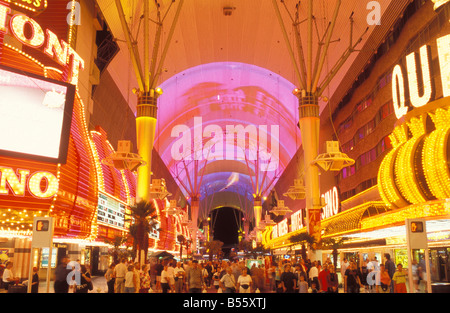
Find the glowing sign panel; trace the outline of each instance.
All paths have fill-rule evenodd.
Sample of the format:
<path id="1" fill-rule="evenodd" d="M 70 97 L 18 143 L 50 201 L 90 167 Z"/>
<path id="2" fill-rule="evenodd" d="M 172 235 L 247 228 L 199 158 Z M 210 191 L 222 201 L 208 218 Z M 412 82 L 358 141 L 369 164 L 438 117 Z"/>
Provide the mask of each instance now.
<path id="1" fill-rule="evenodd" d="M 408 93 L 411 106 L 417 108 L 423 106 L 434 100 L 435 94 L 435 88 L 433 81 L 431 50 L 429 46 L 425 45 L 420 48 L 418 53 L 414 52 L 406 56 L 406 74 L 403 67 L 400 63 L 394 67 L 392 75 L 392 92 L 394 111 L 398 119 L 407 114 L 410 109 L 406 106 L 407 101 L 406 97 Z M 437 49 L 441 75 L 442 88 L 444 97 L 450 96 L 450 73 L 449 69 L 450 55 L 450 34 L 437 39 Z M 408 92 L 406 89 L 408 86 Z"/>
<path id="2" fill-rule="evenodd" d="M 411 222 L 410 226 L 411 228 L 411 232 L 416 233 L 422 233 L 424 228 L 423 227 L 423 222 Z"/>
<path id="3" fill-rule="evenodd" d="M 33 13 L 40 13 L 46 9 L 47 7 L 47 0 L 4 0 L 5 2 L 10 3 L 13 8 L 21 11 L 24 10 L 29 11 Z"/>
<path id="4" fill-rule="evenodd" d="M 74 95 L 74 86 L 30 74 L 24 74 L 0 66 L 0 155 L 4 155 L 35 159 L 42 161 L 57 163 L 65 163 L 67 152 L 68 142 Z"/>
<path id="5" fill-rule="evenodd" d="M 125 227 L 125 213 L 126 205 L 115 199 L 103 193 L 99 193 L 98 204 L 98 210 L 97 221 L 107 224 L 111 226 L 121 227 Z"/>
<path id="6" fill-rule="evenodd" d="M 291 215 L 291 230 L 292 232 L 300 229 L 304 227 L 303 224 L 303 220 L 302 211 L 301 209 Z"/>
<path id="7" fill-rule="evenodd" d="M 288 223 L 288 219 L 287 218 L 285 219 L 273 227 L 272 236 L 272 238 L 275 238 L 280 237 L 287 234 L 289 231 Z"/>
<path id="8" fill-rule="evenodd" d="M 322 196 L 324 199 L 326 204 L 323 208 L 323 212 L 321 215 L 321 219 L 325 219 L 337 214 L 339 211 L 339 195 L 338 191 L 336 187 L 333 187 L 332 189 L 328 191 L 324 194 Z"/>
<path id="9" fill-rule="evenodd" d="M 0 195 L 9 195 L 10 192 L 7 187 L 8 185 L 11 190 L 13 195 L 21 197 L 25 195 L 25 191 L 27 186 L 30 193 L 37 198 L 49 198 L 53 196 L 58 192 L 59 184 L 57 177 L 53 174 L 48 172 L 39 172 L 33 173 L 30 177 L 30 170 L 19 169 L 17 175 L 12 168 L 0 166 Z M 42 183 L 45 182 L 45 189 L 42 188 Z"/>
<path id="10" fill-rule="evenodd" d="M 76 53 L 72 47 L 62 40 L 60 42 L 56 35 L 48 29 L 46 30 L 47 40 L 47 45 L 44 45 L 45 41 L 45 36 L 44 31 L 38 23 L 28 16 L 21 14 L 16 14 L 10 18 L 9 22 L 12 35 L 23 44 L 35 48 L 44 47 L 44 53 L 63 66 L 67 66 L 69 77 L 68 81 L 72 84 L 77 85 L 80 70 L 84 69 L 84 60 Z M 7 33 L 8 31 L 7 27 L 8 17 L 11 13 L 11 9 L 4 5 L 0 4 L 0 32 Z M 27 37 L 25 28 L 26 29 L 27 24 L 31 29 L 31 37 Z"/>

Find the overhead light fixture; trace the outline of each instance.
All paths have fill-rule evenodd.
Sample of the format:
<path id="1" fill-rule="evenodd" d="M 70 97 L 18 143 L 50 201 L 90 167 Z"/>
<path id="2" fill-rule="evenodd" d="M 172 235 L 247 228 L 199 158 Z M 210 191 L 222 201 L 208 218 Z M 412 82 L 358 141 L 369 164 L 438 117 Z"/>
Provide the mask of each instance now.
<path id="1" fill-rule="evenodd" d="M 339 150 L 339 141 L 326 141 L 326 153 L 320 154 L 316 158 L 311 164 L 320 166 L 323 170 L 328 171 L 339 171 L 346 167 L 353 165 L 355 161 Z"/>
<path id="2" fill-rule="evenodd" d="M 173 195 L 167 190 L 164 177 L 160 179 L 152 179 L 152 183 L 150 185 L 150 189 L 149 194 L 150 192 L 150 197 L 156 199 L 163 199 L 168 196 L 169 196 Z"/>
<path id="3" fill-rule="evenodd" d="M 147 164 L 140 155 L 131 152 L 132 148 L 132 144 L 131 141 L 118 141 L 118 151 L 111 154 L 102 160 L 101 162 L 106 165 L 111 166 L 119 170 L 127 170 L 134 171 L 141 166 Z"/>
<path id="4" fill-rule="evenodd" d="M 264 222 L 265 226 L 273 226 L 277 224 L 270 218 L 270 215 L 266 214 L 265 217 Z"/>
<path id="5" fill-rule="evenodd" d="M 170 200 L 170 205 L 171 206 L 161 211 L 170 215 L 174 215 L 179 214 L 183 212 L 181 209 L 182 208 L 177 207 L 177 205 L 176 200 Z"/>
<path id="6" fill-rule="evenodd" d="M 289 209 L 290 208 L 284 206 L 284 200 L 278 200 L 277 205 L 277 207 L 275 207 L 270 211 L 269 212 L 274 214 L 278 216 L 281 216 L 291 212 L 293 211 Z"/>
<path id="7" fill-rule="evenodd" d="M 303 179 L 294 179 L 294 186 L 291 186 L 286 193 L 283 194 L 283 196 L 286 196 L 292 199 L 293 200 L 304 199 L 305 197 L 306 192 L 305 187 L 303 181 Z"/>

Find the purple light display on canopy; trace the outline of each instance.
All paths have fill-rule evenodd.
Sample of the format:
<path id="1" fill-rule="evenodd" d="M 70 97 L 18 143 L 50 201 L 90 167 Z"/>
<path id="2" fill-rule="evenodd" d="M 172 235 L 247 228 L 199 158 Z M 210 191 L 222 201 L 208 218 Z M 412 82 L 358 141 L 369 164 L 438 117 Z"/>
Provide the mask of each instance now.
<path id="1" fill-rule="evenodd" d="M 297 150 L 300 142 L 300 132 L 298 126 L 298 98 L 293 95 L 294 85 L 282 77 L 270 71 L 253 65 L 229 62 L 203 64 L 173 76 L 160 85 L 164 93 L 159 98 L 155 146 L 163 161 L 172 173 L 179 172 L 178 179 L 188 184 L 187 172 L 192 172 L 194 160 L 199 160 L 196 170 L 202 177 L 202 189 L 214 188 L 207 193 L 224 191 L 224 187 L 239 186 L 233 189 L 244 195 L 253 189 L 249 177 L 255 175 L 255 163 L 259 166 L 259 182 L 264 178 L 269 183 L 273 177 L 281 174 Z M 229 178 L 232 173 L 238 173 L 240 178 L 230 182 Z M 241 138 L 236 132 L 241 131 Z"/>

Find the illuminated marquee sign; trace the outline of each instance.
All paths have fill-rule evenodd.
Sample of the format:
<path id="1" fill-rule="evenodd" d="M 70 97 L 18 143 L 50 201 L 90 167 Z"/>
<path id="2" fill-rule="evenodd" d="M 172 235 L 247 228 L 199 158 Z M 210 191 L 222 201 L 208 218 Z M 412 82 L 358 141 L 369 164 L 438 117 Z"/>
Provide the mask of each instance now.
<path id="1" fill-rule="evenodd" d="M 272 239 L 274 239 L 295 231 L 302 229 L 305 225 L 303 223 L 303 218 L 304 218 L 302 209 L 300 209 L 287 218 L 276 225 L 272 227 Z M 334 187 L 322 195 L 325 200 L 326 205 L 323 207 L 323 211 L 321 215 L 322 220 L 330 217 L 336 215 L 339 211 L 340 206 L 339 199 L 339 194 L 337 188 L 338 187 Z"/>
<path id="2" fill-rule="evenodd" d="M 53 163 L 66 163 L 72 113 L 75 91 L 75 86 L 62 82 L 2 66 L 0 68 L 0 154 L 12 157 L 24 158 Z"/>
<path id="3" fill-rule="evenodd" d="M 161 226 L 161 223 L 158 221 L 154 221 L 156 222 L 152 225 L 154 226 L 150 228 L 149 233 L 149 237 L 154 239 L 158 239 L 160 238 L 160 234 L 159 230 Z"/>
<path id="4" fill-rule="evenodd" d="M 416 108 L 421 107 L 434 100 L 435 94 L 435 87 L 433 83 L 433 79 L 430 46 L 425 45 L 420 48 L 419 52 L 414 52 L 406 56 L 406 74 L 405 67 L 399 64 L 394 67 L 392 75 L 392 93 L 394 110 L 397 118 L 400 118 L 408 113 L 409 109 L 407 105 L 406 95 L 409 94 L 409 99 L 412 106 Z M 444 98 L 450 96 L 450 71 L 448 65 L 450 62 L 450 34 L 437 39 L 437 50 L 440 67 L 442 88 Z M 409 92 L 405 89 L 408 87 Z"/>
<path id="5" fill-rule="evenodd" d="M 34 13 L 42 13 L 47 7 L 47 0 L 2 0 L 8 3 L 15 9 L 20 11 L 25 10 Z"/>
<path id="6" fill-rule="evenodd" d="M 0 166 L 0 195 L 8 195 L 11 191 L 14 196 L 24 196 L 27 186 L 29 191 L 34 197 L 41 198 L 49 198 L 53 196 L 57 193 L 59 186 L 58 178 L 53 174 L 49 172 L 35 172 L 30 175 L 30 171 L 25 169 L 18 169 L 16 174 L 12 168 Z"/>
<path id="7" fill-rule="evenodd" d="M 275 238 L 280 237 L 287 234 L 289 231 L 288 223 L 288 219 L 287 218 L 285 219 L 273 227 L 272 234 L 272 238 Z"/>
<path id="8" fill-rule="evenodd" d="M 35 49 L 43 48 L 44 53 L 63 66 L 68 66 L 69 71 L 68 82 L 76 86 L 78 82 L 79 71 L 84 69 L 84 60 L 64 41 L 59 39 L 54 33 L 47 29 L 45 32 L 37 22 L 28 16 L 21 14 L 15 14 L 9 18 L 9 30 L 14 37 L 20 42 L 25 45 Z M 11 11 L 7 6 L 0 4 L 0 33 L 8 33 L 8 17 Z M 30 35 L 26 31 L 27 27 L 31 28 Z"/>
<path id="9" fill-rule="evenodd" d="M 300 210 L 299 210 L 291 215 L 291 231 L 295 231 L 300 229 L 304 227 L 303 222 L 303 216 L 301 208 Z"/>
<path id="10" fill-rule="evenodd" d="M 110 226 L 121 227 L 121 228 L 125 227 L 125 216 L 126 204 L 123 203 L 117 200 L 112 197 L 102 193 L 99 193 L 98 203 L 97 220 Z"/>
<path id="11" fill-rule="evenodd" d="M 323 213 L 321 214 L 321 218 L 322 220 L 330 217 L 337 214 L 339 211 L 339 195 L 338 191 L 336 187 L 333 187 L 332 189 L 328 191 L 324 194 L 322 196 L 324 199 L 326 204 L 323 208 Z"/>

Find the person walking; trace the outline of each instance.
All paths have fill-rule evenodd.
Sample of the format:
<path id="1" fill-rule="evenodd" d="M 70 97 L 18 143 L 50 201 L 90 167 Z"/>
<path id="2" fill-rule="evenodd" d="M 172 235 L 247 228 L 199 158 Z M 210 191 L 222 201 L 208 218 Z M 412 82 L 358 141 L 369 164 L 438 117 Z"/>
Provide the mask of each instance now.
<path id="1" fill-rule="evenodd" d="M 142 269 L 142 270 L 140 273 L 140 286 L 139 293 L 148 293 L 151 285 L 151 279 L 149 273 L 149 265 L 147 264 L 143 264 Z"/>
<path id="2" fill-rule="evenodd" d="M 317 266 L 317 262 L 313 260 L 312 265 L 309 271 L 309 276 L 311 287 L 313 282 L 314 283 L 316 284 L 316 288 L 319 288 L 319 282 L 318 277 L 319 271 Z"/>
<path id="3" fill-rule="evenodd" d="M 393 293 L 394 293 L 394 284 L 393 277 L 395 273 L 396 269 L 395 263 L 391 260 L 390 254 L 386 253 L 384 254 L 385 260 L 386 260 L 384 265 L 385 267 L 385 269 L 388 273 L 391 279 L 390 292 Z"/>
<path id="4" fill-rule="evenodd" d="M 72 270 L 67 268 L 67 264 L 69 263 L 69 259 L 67 256 L 63 256 L 61 262 L 57 267 L 55 271 L 55 275 L 54 288 L 55 293 L 68 293 L 69 289 L 69 285 L 67 281 L 68 276 L 71 271 Z"/>
<path id="5" fill-rule="evenodd" d="M 164 266 L 163 270 L 161 273 L 161 283 L 162 293 L 168 293 L 170 290 L 171 289 L 170 284 L 170 273 L 168 269 L 168 265 L 167 262 Z"/>
<path id="6" fill-rule="evenodd" d="M 275 284 L 275 274 L 276 276 L 275 269 L 275 265 L 273 264 L 272 263 L 269 269 L 268 269 L 269 287 L 270 292 L 272 292 L 276 291 Z"/>
<path id="7" fill-rule="evenodd" d="M 239 277 L 237 283 L 237 288 L 239 293 L 249 293 L 251 292 L 252 280 L 251 276 L 247 274 L 249 270 L 246 266 L 242 271 L 242 273 Z"/>
<path id="8" fill-rule="evenodd" d="M 93 287 L 90 273 L 89 272 L 88 267 L 85 265 L 81 265 L 81 270 L 80 285 L 76 285 L 76 288 L 75 293 L 88 293 L 89 290 L 93 290 Z"/>
<path id="9" fill-rule="evenodd" d="M 230 267 L 228 267 L 226 271 L 228 272 L 220 279 L 219 284 L 220 288 L 222 288 L 224 294 L 225 293 L 235 293 L 236 291 L 236 282 L 233 273 L 233 269 Z"/>
<path id="10" fill-rule="evenodd" d="M 394 274 L 392 279 L 394 282 L 394 292 L 397 293 L 407 293 L 406 280 L 407 282 L 406 277 L 407 275 L 405 271 L 403 271 L 403 267 L 401 263 L 400 262 L 397 266 L 397 270 Z"/>
<path id="11" fill-rule="evenodd" d="M 161 289 L 161 274 L 164 268 L 164 264 L 163 266 L 162 261 L 158 261 L 158 262 L 155 267 L 156 273 L 156 288 L 155 286 L 156 291 L 162 290 Z"/>
<path id="12" fill-rule="evenodd" d="M 330 264 L 329 267 L 330 275 L 329 273 L 328 288 L 328 292 L 331 293 L 338 293 L 339 291 L 339 285 L 338 276 L 336 272 L 336 270 L 333 264 Z"/>
<path id="13" fill-rule="evenodd" d="M 125 276 L 127 273 L 128 269 L 126 263 L 126 258 L 122 258 L 120 263 L 116 265 L 114 269 L 115 283 L 115 292 L 118 293 L 124 293 L 125 283 Z"/>
<path id="14" fill-rule="evenodd" d="M 127 269 L 127 271 L 125 275 L 124 288 L 124 293 L 135 293 L 136 291 L 136 285 L 135 272 L 135 268 L 133 265 L 129 265 Z"/>
<path id="15" fill-rule="evenodd" d="M 384 264 L 380 264 L 379 269 L 380 267 L 379 278 L 378 280 L 377 278 L 377 283 L 379 283 L 377 290 L 378 293 L 390 293 L 391 278 L 385 268 Z"/>
<path id="16" fill-rule="evenodd" d="M 322 268 L 318 276 L 319 285 L 320 287 L 319 289 L 321 293 L 326 293 L 328 292 L 330 277 L 330 272 L 328 269 L 328 265 L 329 264 L 325 263 Z"/>
<path id="17" fill-rule="evenodd" d="M 379 283 L 379 276 L 380 268 L 379 263 L 376 256 L 374 256 L 372 260 L 373 261 L 368 262 L 367 267 L 368 273 L 368 277 L 370 277 L 370 284 L 368 281 L 369 287 L 369 292 L 372 293 L 377 292 L 378 287 Z"/>
<path id="18" fill-rule="evenodd" d="M 369 285 L 367 279 L 369 271 L 368 266 L 368 260 L 367 258 L 363 260 L 363 261 L 360 268 L 361 276 L 361 280 L 363 287 L 364 285 L 365 292 L 369 292 Z"/>
<path id="19" fill-rule="evenodd" d="M 37 267 L 33 267 L 33 272 L 31 288 L 31 293 L 38 293 L 39 287 L 39 282 L 38 269 Z"/>
<path id="20" fill-rule="evenodd" d="M 291 270 L 291 264 L 287 263 L 289 264 L 285 264 L 284 268 L 284 272 L 281 275 L 281 287 L 284 293 L 294 293 L 296 286 L 297 281 L 296 280 L 296 276 Z"/>
<path id="21" fill-rule="evenodd" d="M 184 269 L 182 266 L 181 262 L 177 262 L 176 266 L 174 269 L 175 290 L 175 293 L 182 293 L 186 274 Z"/>
<path id="22" fill-rule="evenodd" d="M 217 290 L 220 288 L 220 279 L 221 279 L 220 274 L 221 270 L 220 267 L 217 267 L 213 273 L 212 279 L 214 288 Z"/>
<path id="23" fill-rule="evenodd" d="M 282 266 L 281 261 L 280 263 L 276 265 L 275 272 L 275 283 L 276 293 L 282 293 L 283 291 L 281 287 L 281 279 L 282 269 L 281 271 Z"/>
<path id="24" fill-rule="evenodd" d="M 207 266 L 207 264 L 203 264 L 202 267 L 202 272 L 203 280 L 204 280 L 207 287 L 208 288 L 212 287 L 211 286 L 211 282 L 209 280 L 209 274 L 208 270 L 206 266 Z"/>
<path id="25" fill-rule="evenodd" d="M 199 266 L 197 260 L 193 260 L 192 263 L 192 267 L 187 273 L 187 278 L 186 282 L 188 291 L 191 293 L 200 293 L 202 292 L 202 288 L 206 288 L 206 286 L 203 279 L 202 270 Z"/>
<path id="26" fill-rule="evenodd" d="M 106 280 L 108 289 L 108 293 L 114 293 L 115 277 L 114 271 L 115 265 L 113 262 L 109 267 L 104 276 Z"/>
<path id="27" fill-rule="evenodd" d="M 344 258 L 342 262 L 341 261 L 341 266 L 340 268 L 342 280 L 343 282 L 344 290 L 347 290 L 347 286 L 345 284 L 345 273 L 350 264 L 347 258 Z"/>
<path id="28" fill-rule="evenodd" d="M 419 269 L 417 260 L 413 260 L 412 263 L 411 268 L 412 266 L 412 275 L 414 288 L 414 292 L 416 293 L 420 291 L 419 288 L 419 273 L 418 269 Z"/>
<path id="29" fill-rule="evenodd" d="M 302 274 L 300 274 L 299 277 L 299 281 L 298 285 L 299 293 L 308 293 L 308 287 L 309 287 L 307 282 L 306 281 L 306 275 Z"/>
<path id="30" fill-rule="evenodd" d="M 344 277 L 345 285 L 346 287 L 345 292 L 352 293 L 359 293 L 360 291 L 361 282 L 360 277 L 360 273 L 358 270 L 356 263 L 352 261 L 346 271 Z"/>

